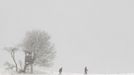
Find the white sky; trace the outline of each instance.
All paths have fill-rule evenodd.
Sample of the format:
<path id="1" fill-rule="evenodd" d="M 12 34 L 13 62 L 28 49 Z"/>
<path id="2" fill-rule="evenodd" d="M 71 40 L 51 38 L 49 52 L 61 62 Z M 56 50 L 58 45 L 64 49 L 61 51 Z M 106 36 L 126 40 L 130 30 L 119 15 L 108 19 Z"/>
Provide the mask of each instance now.
<path id="1" fill-rule="evenodd" d="M 63 66 L 63 71 L 68 72 L 74 72 L 83 73 L 83 70 L 84 66 L 88 66 L 89 72 L 90 73 L 121 73 L 134 72 L 134 0 L 0 0 L 0 47 L 2 51 L 3 49 L 1 48 L 8 46 L 16 45 L 20 43 L 24 37 L 25 32 L 26 32 L 33 29 L 38 29 L 47 31 L 49 33 L 57 51 L 57 57 L 55 61 L 55 65 L 54 70 L 57 71 L 59 67 Z M 5 61 L 2 60 L 6 58 L 5 54 L 1 51 L 0 55 L 1 63 Z"/>

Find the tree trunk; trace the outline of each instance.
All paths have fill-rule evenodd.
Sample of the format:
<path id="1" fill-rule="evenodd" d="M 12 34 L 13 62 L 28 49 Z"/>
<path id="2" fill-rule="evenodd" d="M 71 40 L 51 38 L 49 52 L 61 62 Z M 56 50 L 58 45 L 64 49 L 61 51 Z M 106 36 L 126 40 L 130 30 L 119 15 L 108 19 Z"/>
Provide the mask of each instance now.
<path id="1" fill-rule="evenodd" d="M 18 72 L 18 66 L 15 60 L 16 59 L 13 59 L 16 66 L 16 72 Z"/>
<path id="2" fill-rule="evenodd" d="M 31 73 L 33 73 L 33 64 L 31 64 Z"/>
<path id="3" fill-rule="evenodd" d="M 27 65 L 25 63 L 24 68 L 24 73 L 26 73 L 26 71 Z"/>
<path id="4" fill-rule="evenodd" d="M 16 62 L 14 52 L 11 52 L 11 56 L 15 64 L 16 70 L 17 73 L 18 71 L 18 66 Z"/>

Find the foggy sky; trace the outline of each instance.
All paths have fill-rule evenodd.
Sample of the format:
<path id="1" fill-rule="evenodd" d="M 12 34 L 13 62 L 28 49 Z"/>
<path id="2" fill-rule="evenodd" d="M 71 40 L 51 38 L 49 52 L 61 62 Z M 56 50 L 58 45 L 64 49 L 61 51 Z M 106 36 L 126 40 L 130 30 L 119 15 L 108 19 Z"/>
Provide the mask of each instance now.
<path id="1" fill-rule="evenodd" d="M 16 45 L 21 43 L 24 37 L 26 32 L 34 29 L 39 30 L 44 30 L 48 32 L 48 33 L 51 37 L 51 41 L 55 44 L 55 48 L 57 52 L 57 56 L 55 60 L 55 62 L 54 71 L 58 71 L 58 70 L 62 65 L 63 67 L 63 71 L 66 72 L 72 72 L 83 73 L 83 70 L 84 66 L 88 66 L 89 73 L 123 73 L 134 72 L 134 1 L 132 0 L 0 0 L 0 42 L 1 54 L 0 52 L 1 65 L 7 58 L 3 52 L 2 53 L 3 47 L 10 46 L 16 46 Z"/>

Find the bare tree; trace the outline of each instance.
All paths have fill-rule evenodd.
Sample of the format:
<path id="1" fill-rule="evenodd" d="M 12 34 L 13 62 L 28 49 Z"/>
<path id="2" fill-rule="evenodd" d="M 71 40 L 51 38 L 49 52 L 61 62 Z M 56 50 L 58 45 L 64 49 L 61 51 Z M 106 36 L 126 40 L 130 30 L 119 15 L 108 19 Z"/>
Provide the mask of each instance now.
<path id="1" fill-rule="evenodd" d="M 8 66 L 8 68 L 13 69 L 15 67 L 16 68 L 16 73 L 18 71 L 18 66 L 15 58 L 15 53 L 18 49 L 14 47 L 8 47 L 4 49 L 9 52 L 14 63 L 14 65 L 11 64 L 9 62 L 6 62 L 6 64 L 4 64 Z M 15 65 L 15 66 L 14 66 Z"/>
<path id="2" fill-rule="evenodd" d="M 22 44 L 25 54 L 25 61 L 24 72 L 26 72 L 27 67 L 30 66 L 31 68 L 31 72 L 33 72 L 33 65 L 47 66 L 45 67 L 50 66 L 52 65 L 52 61 L 55 56 L 55 51 L 53 47 L 54 47 L 52 43 L 50 41 L 50 36 L 44 31 L 31 31 L 27 33 L 25 38 L 24 39 L 23 44 Z"/>

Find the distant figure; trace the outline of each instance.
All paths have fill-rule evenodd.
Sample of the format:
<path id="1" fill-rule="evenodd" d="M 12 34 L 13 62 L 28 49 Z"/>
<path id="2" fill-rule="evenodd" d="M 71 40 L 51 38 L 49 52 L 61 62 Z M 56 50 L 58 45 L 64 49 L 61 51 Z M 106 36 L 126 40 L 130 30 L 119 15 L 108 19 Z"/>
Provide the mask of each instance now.
<path id="1" fill-rule="evenodd" d="M 88 70 L 87 67 L 87 65 L 84 69 L 84 74 L 87 75 Z"/>
<path id="2" fill-rule="evenodd" d="M 62 73 L 62 66 L 59 70 L 59 75 L 63 74 Z"/>

